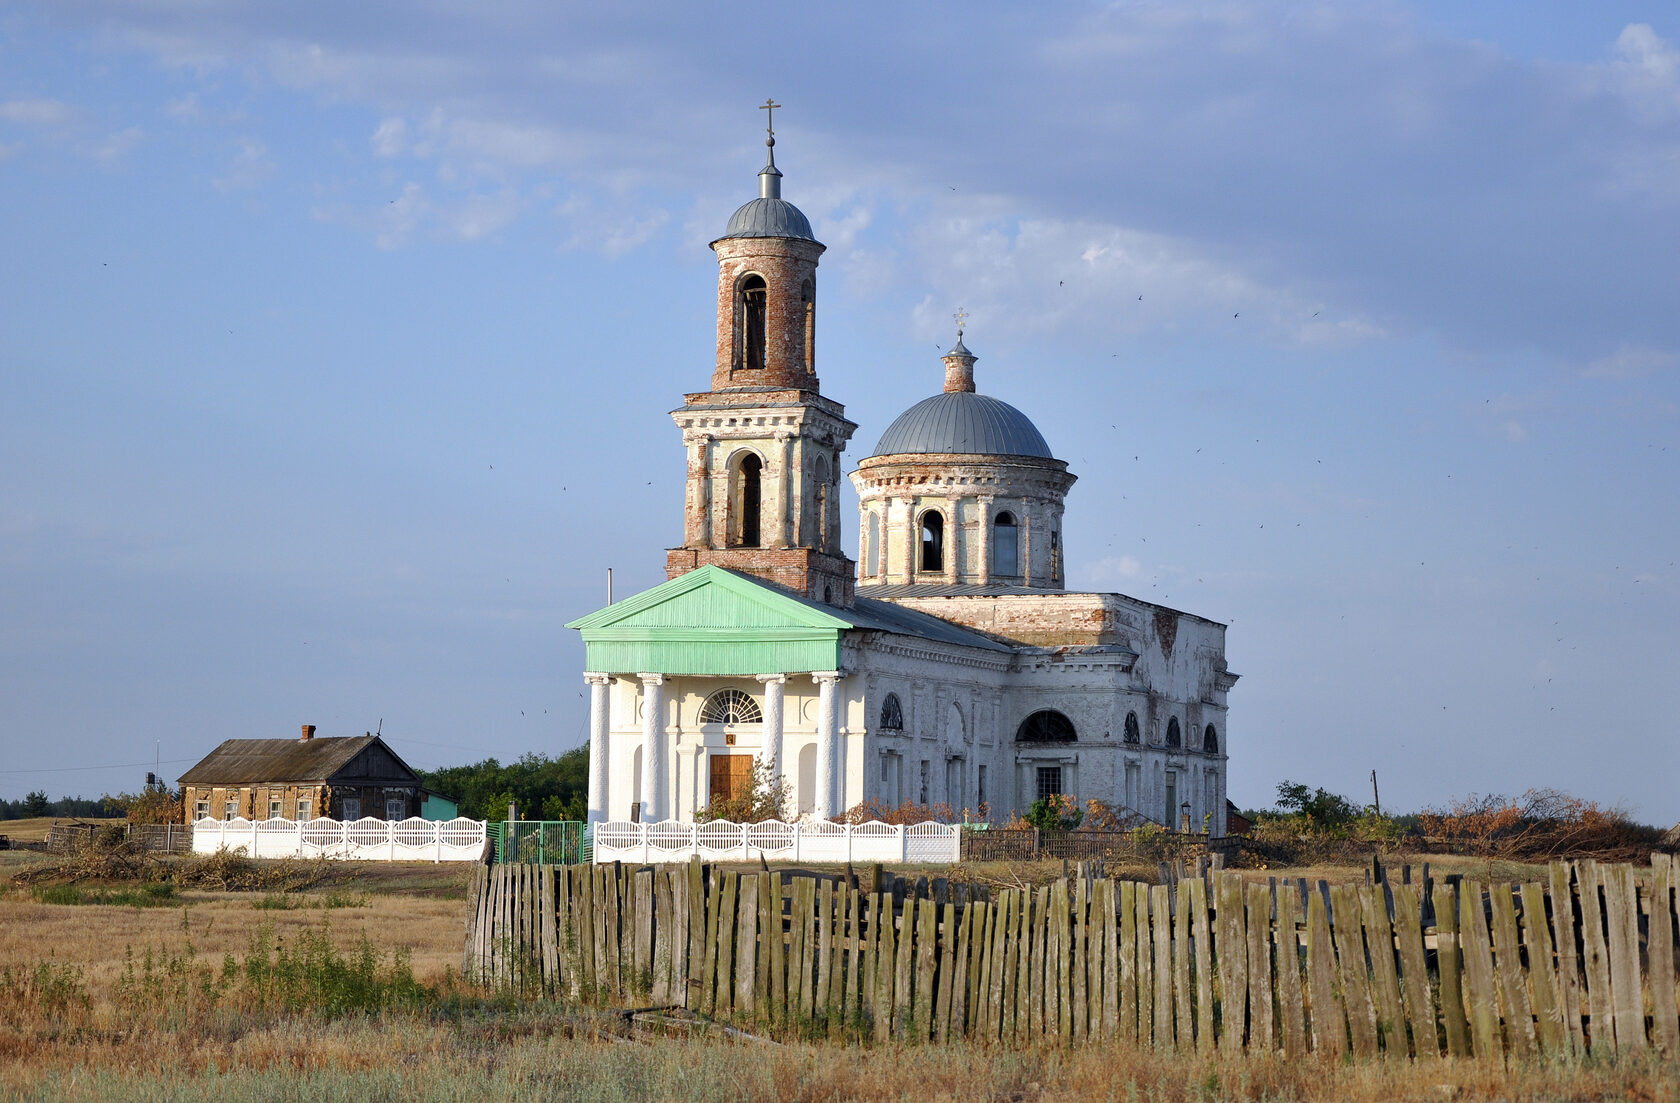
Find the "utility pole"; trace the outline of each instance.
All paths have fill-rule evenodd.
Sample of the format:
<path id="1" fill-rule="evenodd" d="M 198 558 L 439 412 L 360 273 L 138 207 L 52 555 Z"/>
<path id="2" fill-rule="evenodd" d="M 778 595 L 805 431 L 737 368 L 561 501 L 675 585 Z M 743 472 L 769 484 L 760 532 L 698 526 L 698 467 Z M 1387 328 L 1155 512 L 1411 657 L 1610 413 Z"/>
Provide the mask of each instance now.
<path id="1" fill-rule="evenodd" d="M 1371 773 L 1371 780 L 1373 791 L 1373 798 L 1374 810 L 1377 815 L 1381 816 L 1380 799 L 1378 792 L 1377 772 L 1373 769 Z"/>

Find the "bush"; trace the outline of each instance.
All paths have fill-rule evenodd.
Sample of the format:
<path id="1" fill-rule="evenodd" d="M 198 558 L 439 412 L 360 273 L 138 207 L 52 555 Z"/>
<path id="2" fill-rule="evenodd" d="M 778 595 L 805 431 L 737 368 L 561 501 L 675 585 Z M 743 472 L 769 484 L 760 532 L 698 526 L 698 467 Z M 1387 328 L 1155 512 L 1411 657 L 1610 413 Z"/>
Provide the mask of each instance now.
<path id="1" fill-rule="evenodd" d="M 1525 860 L 1546 860 L 1564 855 L 1588 856 L 1617 861 L 1646 860 L 1661 840 L 1656 828 L 1633 823 L 1621 809 L 1603 809 L 1598 804 L 1552 789 L 1530 789 L 1520 798 L 1474 794 L 1453 800 L 1444 808 L 1427 810 L 1416 817 L 1422 834 L 1481 856 Z"/>
<path id="2" fill-rule="evenodd" d="M 1034 802 L 1026 814 L 1025 819 L 1028 825 L 1048 833 L 1073 831 L 1084 821 L 1085 812 L 1070 796 L 1063 794 L 1052 794 Z"/>
<path id="3" fill-rule="evenodd" d="M 876 821 L 896 826 L 908 826 L 924 822 L 951 823 L 957 820 L 957 815 L 948 804 L 923 804 L 907 800 L 894 807 L 875 799 L 870 799 L 853 806 L 835 820 L 839 822 L 855 825 Z"/>
<path id="4" fill-rule="evenodd" d="M 697 822 L 724 821 L 736 823 L 753 823 L 787 819 L 792 791 L 791 781 L 775 779 L 771 762 L 755 757 L 752 763 L 751 782 L 746 792 L 736 795 L 714 794 L 705 808 L 696 813 Z"/>

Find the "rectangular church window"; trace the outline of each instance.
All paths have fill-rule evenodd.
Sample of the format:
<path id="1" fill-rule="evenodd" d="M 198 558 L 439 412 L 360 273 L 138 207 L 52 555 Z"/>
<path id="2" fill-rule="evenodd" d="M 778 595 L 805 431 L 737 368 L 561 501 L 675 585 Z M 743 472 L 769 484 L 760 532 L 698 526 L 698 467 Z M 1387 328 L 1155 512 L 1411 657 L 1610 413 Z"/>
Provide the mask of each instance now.
<path id="1" fill-rule="evenodd" d="M 1050 767 L 1037 767 L 1036 772 L 1036 798 L 1042 800 L 1062 793 L 1061 767 L 1057 766 Z"/>

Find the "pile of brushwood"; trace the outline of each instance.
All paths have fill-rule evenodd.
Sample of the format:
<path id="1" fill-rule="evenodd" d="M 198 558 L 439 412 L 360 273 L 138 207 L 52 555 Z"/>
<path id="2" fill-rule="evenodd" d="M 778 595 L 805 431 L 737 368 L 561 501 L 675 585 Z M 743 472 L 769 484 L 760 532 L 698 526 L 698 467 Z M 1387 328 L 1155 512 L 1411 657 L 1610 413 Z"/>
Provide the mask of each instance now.
<path id="1" fill-rule="evenodd" d="M 32 865 L 16 873 L 11 880 L 18 886 L 69 884 L 81 882 L 131 882 L 170 884 L 174 887 L 218 891 L 299 891 L 335 882 L 343 868 L 325 859 L 272 859 L 254 860 L 224 849 L 211 854 L 169 855 L 146 850 L 117 831 L 101 833 L 59 860 Z"/>

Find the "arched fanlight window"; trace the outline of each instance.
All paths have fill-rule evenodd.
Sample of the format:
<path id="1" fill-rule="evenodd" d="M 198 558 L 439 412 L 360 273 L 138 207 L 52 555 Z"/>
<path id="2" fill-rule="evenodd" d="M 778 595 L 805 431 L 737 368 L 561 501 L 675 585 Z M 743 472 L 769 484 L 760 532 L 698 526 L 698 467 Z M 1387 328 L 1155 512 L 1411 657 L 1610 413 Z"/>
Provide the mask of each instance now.
<path id="1" fill-rule="evenodd" d="M 756 454 L 748 452 L 741 456 L 736 466 L 732 489 L 731 544 L 743 547 L 759 547 L 761 539 L 762 462 Z"/>
<path id="2" fill-rule="evenodd" d="M 879 728 L 885 730 L 902 731 L 904 727 L 903 713 L 900 701 L 896 694 L 888 693 L 883 701 L 880 713 Z"/>
<path id="3" fill-rule="evenodd" d="M 766 365 L 767 329 L 766 325 L 767 287 L 764 279 L 757 275 L 749 275 L 740 284 L 740 306 L 742 345 L 739 360 L 741 366 L 750 371 L 762 370 Z"/>
<path id="4" fill-rule="evenodd" d="M 731 688 L 718 691 L 706 699 L 700 710 L 699 724 L 740 724 L 757 723 L 763 721 L 760 706 L 748 693 L 738 689 Z"/>
<path id="5" fill-rule="evenodd" d="M 1124 742 L 1130 744 L 1140 744 L 1140 726 L 1136 712 L 1132 711 L 1127 714 L 1124 727 Z"/>
<path id="6" fill-rule="evenodd" d="M 1218 734 L 1214 725 L 1209 722 L 1204 730 L 1202 751 L 1209 754 L 1219 754 L 1219 747 Z"/>
<path id="7" fill-rule="evenodd" d="M 1169 718 L 1166 735 L 1166 747 L 1171 748 L 1178 748 L 1182 747 L 1181 729 L 1177 717 Z"/>
<path id="8" fill-rule="evenodd" d="M 1008 511 L 999 512 L 993 522 L 993 539 L 992 574 L 1001 576 L 1010 577 L 1019 575 L 1019 530 L 1014 516 Z"/>
<path id="9" fill-rule="evenodd" d="M 814 286 L 812 281 L 808 279 L 803 282 L 801 289 L 801 298 L 804 315 L 804 353 L 803 362 L 806 372 L 814 373 L 814 327 L 815 323 L 814 302 Z"/>
<path id="10" fill-rule="evenodd" d="M 921 570 L 927 572 L 943 572 L 943 534 L 944 524 L 942 514 L 935 510 L 930 510 L 922 515 L 922 541 Z"/>
<path id="11" fill-rule="evenodd" d="M 1064 714 L 1054 710 L 1040 710 L 1028 716 L 1021 724 L 1017 733 L 1017 741 L 1025 743 L 1065 743 L 1077 741 L 1074 725 Z"/>

